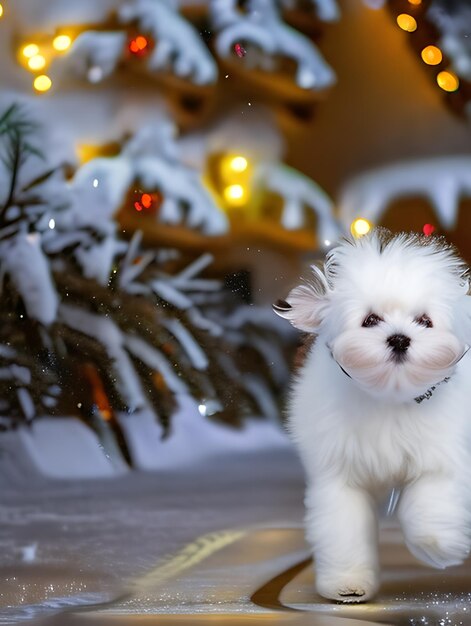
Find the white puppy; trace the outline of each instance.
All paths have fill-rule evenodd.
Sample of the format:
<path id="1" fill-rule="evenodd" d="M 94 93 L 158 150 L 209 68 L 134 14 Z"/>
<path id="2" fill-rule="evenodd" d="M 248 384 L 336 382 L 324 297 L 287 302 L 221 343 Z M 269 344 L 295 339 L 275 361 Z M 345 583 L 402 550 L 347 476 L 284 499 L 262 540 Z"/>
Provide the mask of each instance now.
<path id="1" fill-rule="evenodd" d="M 467 266 L 442 239 L 403 234 L 394 236 L 388 231 L 379 229 L 360 239 L 344 241 L 330 251 L 322 268 L 314 267 L 310 281 L 293 289 L 286 300 L 274 305 L 275 311 L 299 329 L 318 335 L 294 381 L 289 407 L 289 428 L 306 470 L 306 536 L 314 551 L 317 591 L 324 597 L 345 602 L 365 601 L 374 595 L 379 585 L 376 503 L 394 486 L 402 489 L 397 511 L 409 550 L 419 559 L 437 568 L 458 564 L 466 558 L 471 546 L 470 490 L 471 486 L 471 354 L 463 358 L 469 329 Z"/>

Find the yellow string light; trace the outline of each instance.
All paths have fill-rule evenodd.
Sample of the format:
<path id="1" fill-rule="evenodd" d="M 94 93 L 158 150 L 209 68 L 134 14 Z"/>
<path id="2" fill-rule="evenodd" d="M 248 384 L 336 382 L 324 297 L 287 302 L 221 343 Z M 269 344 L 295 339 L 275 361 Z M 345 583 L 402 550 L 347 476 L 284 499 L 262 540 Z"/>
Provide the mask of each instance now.
<path id="1" fill-rule="evenodd" d="M 372 228 L 372 224 L 366 219 L 361 217 L 354 220 L 351 225 L 351 232 L 353 236 L 358 238 L 367 234 Z"/>
<path id="2" fill-rule="evenodd" d="M 457 90 L 459 86 L 459 80 L 456 74 L 450 71 L 442 71 L 436 76 L 437 83 L 441 89 L 447 92 L 453 92 Z"/>
<path id="3" fill-rule="evenodd" d="M 417 28 L 417 23 L 416 19 L 412 16 L 404 13 L 397 16 L 397 23 L 399 27 L 403 30 L 407 32 L 414 32 Z"/>
<path id="4" fill-rule="evenodd" d="M 40 92 L 44 92 L 48 91 L 51 87 L 52 85 L 52 81 L 49 76 L 45 75 L 40 75 L 35 78 L 35 79 L 33 83 L 33 86 L 36 91 Z"/>
<path id="5" fill-rule="evenodd" d="M 70 46 L 72 42 L 72 40 L 70 36 L 66 35 L 59 35 L 54 38 L 54 39 L 52 43 L 53 47 L 56 51 L 62 52 L 67 50 Z"/>
<path id="6" fill-rule="evenodd" d="M 44 68 L 46 64 L 46 60 L 43 55 L 37 54 L 28 59 L 28 66 L 30 70 L 36 71 L 40 70 Z"/>
<path id="7" fill-rule="evenodd" d="M 246 194 L 245 190 L 243 186 L 239 184 L 234 184 L 226 187 L 223 192 L 224 198 L 228 204 L 235 206 L 242 206 L 246 201 Z"/>
<path id="8" fill-rule="evenodd" d="M 247 169 L 248 165 L 248 162 L 246 158 L 242 156 L 236 156 L 231 159 L 230 164 L 230 168 L 234 171 L 239 173 L 243 172 Z"/>
<path id="9" fill-rule="evenodd" d="M 22 55 L 27 58 L 29 58 L 33 57 L 39 53 L 39 46 L 33 43 L 29 44 L 25 45 L 22 50 Z"/>
<path id="10" fill-rule="evenodd" d="M 442 60 L 443 56 L 441 50 L 437 47 L 433 45 L 429 45 L 424 48 L 421 53 L 422 60 L 429 65 L 438 65 Z"/>

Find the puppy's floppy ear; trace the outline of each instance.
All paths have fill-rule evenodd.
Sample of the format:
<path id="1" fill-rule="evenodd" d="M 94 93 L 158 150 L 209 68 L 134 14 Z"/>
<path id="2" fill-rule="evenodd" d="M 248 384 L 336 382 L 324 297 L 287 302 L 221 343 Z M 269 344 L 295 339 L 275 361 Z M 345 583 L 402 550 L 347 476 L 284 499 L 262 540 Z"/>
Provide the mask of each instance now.
<path id="1" fill-rule="evenodd" d="M 303 331 L 312 333 L 317 331 L 323 320 L 325 312 L 327 301 L 325 293 L 321 293 L 315 286 L 308 284 L 304 284 L 296 287 L 290 292 L 286 300 L 279 300 L 273 304 L 273 309 L 279 316 L 289 320 L 293 326 Z"/>

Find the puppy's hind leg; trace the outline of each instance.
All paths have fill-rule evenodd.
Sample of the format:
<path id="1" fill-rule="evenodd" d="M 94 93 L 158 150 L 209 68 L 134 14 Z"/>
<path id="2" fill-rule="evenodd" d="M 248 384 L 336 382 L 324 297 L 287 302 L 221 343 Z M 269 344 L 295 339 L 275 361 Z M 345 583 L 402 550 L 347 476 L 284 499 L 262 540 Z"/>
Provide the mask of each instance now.
<path id="1" fill-rule="evenodd" d="M 379 584 L 379 570 L 377 550 L 378 535 L 376 514 L 374 501 L 366 491 L 346 485 L 342 480 L 327 481 L 308 487 L 306 494 L 306 536 L 313 549 L 317 592 L 324 597 L 342 602 L 362 602 L 371 598 L 377 591 Z"/>

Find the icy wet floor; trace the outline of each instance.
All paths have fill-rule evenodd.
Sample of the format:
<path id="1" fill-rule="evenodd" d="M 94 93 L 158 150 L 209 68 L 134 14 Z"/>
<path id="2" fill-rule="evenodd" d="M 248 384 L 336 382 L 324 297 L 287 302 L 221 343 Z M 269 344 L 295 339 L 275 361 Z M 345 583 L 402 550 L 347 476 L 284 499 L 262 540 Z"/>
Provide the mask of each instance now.
<path id="1" fill-rule="evenodd" d="M 0 583 L 0 620 L 14 621 L 24 620 L 26 616 L 48 614 L 54 602 L 82 604 L 93 598 L 92 602 L 120 594 L 129 581 L 148 572 L 165 556 L 176 552 L 199 535 L 222 529 L 279 523 L 299 524 L 302 517 L 302 472 L 290 449 L 279 449 L 249 455 L 241 454 L 214 459 L 191 470 L 156 474 L 133 473 L 116 480 L 81 481 L 65 483 L 36 482 L 23 485 L 0 484 L 0 548 L 1 552 Z M 32 556 L 32 563 L 24 562 Z"/>
<path id="2" fill-rule="evenodd" d="M 268 623 L 298 626 L 350 626 L 375 623 L 414 626 L 459 626 L 471 624 L 471 562 L 445 571 L 434 570 L 418 563 L 404 548 L 399 530 L 390 524 L 382 532 L 383 583 L 376 601 L 353 606 L 330 603 L 315 595 L 313 573 L 302 531 L 302 471 L 290 450 L 224 457 L 188 471 L 159 474 L 133 474 L 118 480 L 30 485 L 21 489 L 3 486 L 0 513 L 2 564 L 0 568 L 0 623 L 17 623 L 34 618 L 44 626 L 97 626 L 140 623 L 197 626 L 204 623 L 252 624 Z"/>

